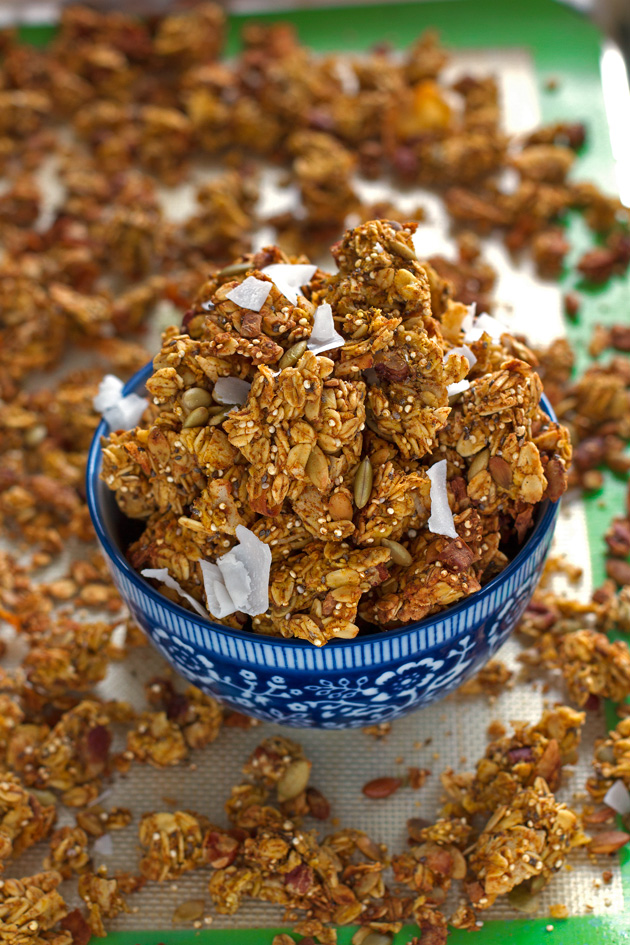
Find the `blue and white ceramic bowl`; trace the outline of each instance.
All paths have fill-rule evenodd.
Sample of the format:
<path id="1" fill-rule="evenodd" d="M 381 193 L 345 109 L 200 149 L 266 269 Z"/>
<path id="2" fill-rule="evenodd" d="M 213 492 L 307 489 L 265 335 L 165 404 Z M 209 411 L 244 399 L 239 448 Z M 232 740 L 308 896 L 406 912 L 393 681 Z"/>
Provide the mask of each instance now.
<path id="1" fill-rule="evenodd" d="M 169 663 L 186 679 L 230 707 L 261 719 L 298 727 L 341 728 L 358 727 L 391 720 L 446 696 L 482 667 L 508 637 L 525 610 L 538 581 L 552 539 L 558 512 L 558 504 L 543 502 L 530 537 L 511 563 L 480 591 L 442 613 L 397 630 L 331 642 L 319 649 L 303 641 L 262 636 L 212 623 L 166 599 L 132 568 L 124 556 L 132 524 L 120 513 L 113 494 L 99 478 L 102 459 L 100 439 L 108 430 L 103 422 L 97 430 L 89 453 L 87 471 L 87 500 L 96 532 L 115 584 L 134 617 Z M 129 381 L 123 393 L 142 392 L 153 368 L 150 363 Z M 543 408 L 551 415 L 549 404 L 543 399 Z"/>

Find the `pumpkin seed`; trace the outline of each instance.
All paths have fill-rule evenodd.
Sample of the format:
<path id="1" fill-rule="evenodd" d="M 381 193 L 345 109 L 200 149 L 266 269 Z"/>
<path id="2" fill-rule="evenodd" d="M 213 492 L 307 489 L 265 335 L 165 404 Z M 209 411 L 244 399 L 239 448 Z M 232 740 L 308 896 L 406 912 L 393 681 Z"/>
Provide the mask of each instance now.
<path id="1" fill-rule="evenodd" d="M 538 910 L 539 902 L 539 897 L 532 893 L 527 883 L 523 883 L 511 889 L 507 896 L 511 906 L 518 911 L 527 914 L 533 913 Z"/>
<path id="2" fill-rule="evenodd" d="M 240 275 L 248 271 L 252 268 L 252 262 L 241 262 L 232 264 L 225 267 L 218 272 L 217 272 L 216 276 L 221 278 L 226 277 Z"/>
<path id="3" fill-rule="evenodd" d="M 29 793 L 34 796 L 41 805 L 46 806 L 56 806 L 57 802 L 57 797 L 51 792 L 46 790 L 33 788 L 29 788 Z"/>
<path id="4" fill-rule="evenodd" d="M 278 802 L 282 802 L 293 799 L 303 792 L 307 786 L 310 775 L 311 763 L 306 759 L 298 759 L 290 763 L 286 771 L 277 784 L 277 790 Z"/>
<path id="5" fill-rule="evenodd" d="M 191 899 L 182 903 L 174 910 L 172 918 L 173 925 L 179 922 L 191 922 L 199 920 L 204 916 L 205 906 L 204 900 L 196 899 Z"/>
<path id="6" fill-rule="evenodd" d="M 291 367 L 299 360 L 306 350 L 307 346 L 307 340 L 303 340 L 298 342 L 286 350 L 279 362 L 278 366 L 280 370 Z"/>
<path id="7" fill-rule="evenodd" d="M 229 412 L 233 409 L 234 405 L 228 405 L 219 412 L 209 418 L 208 425 L 212 426 L 216 426 L 222 423 L 226 418 Z"/>
<path id="8" fill-rule="evenodd" d="M 182 396 L 182 404 L 187 410 L 192 410 L 199 407 L 208 407 L 212 401 L 212 397 L 209 391 L 203 388 L 198 387 L 194 387 L 187 390 Z"/>
<path id="9" fill-rule="evenodd" d="M 388 249 L 393 253 L 407 260 L 417 260 L 417 256 L 414 250 L 401 241 L 397 240 L 388 240 L 387 245 Z"/>
<path id="10" fill-rule="evenodd" d="M 479 473 L 487 467 L 490 456 L 490 452 L 489 448 L 485 448 L 480 452 L 476 454 L 469 467 L 467 473 L 467 481 L 469 482 Z"/>
<path id="11" fill-rule="evenodd" d="M 371 931 L 363 940 L 362 945 L 391 945 L 393 940 L 391 934 L 383 933 L 376 931 Z"/>
<path id="12" fill-rule="evenodd" d="M 542 875 L 538 874 L 532 878 L 529 882 L 530 887 L 532 894 L 536 894 L 542 890 L 548 881 L 548 878 Z"/>
<path id="13" fill-rule="evenodd" d="M 355 475 L 354 484 L 354 497 L 357 508 L 362 509 L 367 505 L 371 494 L 373 483 L 373 469 L 369 458 L 365 457 L 360 464 Z"/>
<path id="14" fill-rule="evenodd" d="M 209 416 L 209 412 L 206 406 L 199 406 L 192 411 L 185 420 L 182 425 L 182 429 L 186 429 L 199 426 L 203 426 L 207 423 Z"/>
<path id="15" fill-rule="evenodd" d="M 47 435 L 47 427 L 42 424 L 37 424 L 27 429 L 24 435 L 24 440 L 27 446 L 31 447 L 35 447 L 41 444 Z"/>
<path id="16" fill-rule="evenodd" d="M 413 560 L 412 557 L 405 547 L 396 541 L 388 539 L 383 539 L 381 543 L 390 550 L 391 558 L 394 563 L 403 567 L 407 567 L 411 565 Z"/>
<path id="17" fill-rule="evenodd" d="M 609 745 L 600 745 L 595 751 L 595 756 L 598 761 L 611 764 L 614 764 L 616 759 L 613 748 Z"/>
<path id="18" fill-rule="evenodd" d="M 213 404 L 208 407 L 208 413 L 210 417 L 213 417 L 224 412 L 227 406 L 224 405 Z"/>
<path id="19" fill-rule="evenodd" d="M 351 336 L 352 340 L 359 340 L 367 335 L 369 330 L 367 325 L 363 323 Z"/>
<path id="20" fill-rule="evenodd" d="M 328 461 L 325 455 L 319 446 L 315 445 L 312 449 L 305 467 L 306 474 L 315 486 L 320 492 L 324 492 L 327 488 L 329 484 L 329 470 Z"/>
<path id="21" fill-rule="evenodd" d="M 368 428 L 382 439 L 383 439 L 393 444 L 394 440 L 380 429 L 374 416 L 371 410 L 366 410 L 366 414 L 365 423 Z"/>

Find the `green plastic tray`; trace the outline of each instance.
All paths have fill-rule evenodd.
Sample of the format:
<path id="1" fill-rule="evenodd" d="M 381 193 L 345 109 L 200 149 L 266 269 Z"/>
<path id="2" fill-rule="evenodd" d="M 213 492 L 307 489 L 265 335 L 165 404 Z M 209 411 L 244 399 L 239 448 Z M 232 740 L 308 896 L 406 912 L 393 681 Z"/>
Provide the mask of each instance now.
<path id="1" fill-rule="evenodd" d="M 296 26 L 301 41 L 319 52 L 366 49 L 375 43 L 387 42 L 404 49 L 424 28 L 437 27 L 447 47 L 516 47 L 530 51 L 535 65 L 543 122 L 561 118 L 588 123 L 588 145 L 577 163 L 576 174 L 613 190 L 612 157 L 599 75 L 599 58 L 603 39 L 595 27 L 576 12 L 549 0 L 443 0 L 436 2 L 407 3 L 291 11 L 230 17 L 228 53 L 238 52 L 240 27 L 248 21 L 290 21 Z M 623 915 L 572 917 L 564 920 L 526 919 L 486 922 L 478 933 L 452 930 L 448 945 L 562 945 L 623 945 L 630 942 L 630 909 L 627 905 Z M 630 313 L 630 281 L 618 277 L 602 288 L 589 289 L 579 285 L 575 273 L 571 272 L 562 279 L 566 289 L 577 286 L 583 300 L 579 323 L 567 325 L 569 339 L 577 351 L 580 370 L 588 361 L 587 347 L 593 324 L 620 321 Z M 268 945 L 280 929 L 224 930 L 203 929 L 114 932 L 107 935 L 107 945 Z M 615 511 L 624 508 L 626 483 L 607 473 L 603 492 L 585 500 L 594 583 L 599 584 L 604 578 L 603 534 Z M 592 238 L 580 219 L 569 221 L 570 263 L 576 260 Z M 22 29 L 24 41 L 44 45 L 55 32 L 51 26 L 30 26 Z M 620 853 L 624 901 L 630 904 L 630 854 L 625 848 Z M 419 930 L 409 925 L 395 939 L 395 945 L 404 945 Z M 354 928 L 339 929 L 339 945 L 349 945 Z M 607 722 L 611 728 L 616 722 L 614 708 L 607 705 Z M 556 91 L 546 88 L 550 77 L 556 80 Z"/>

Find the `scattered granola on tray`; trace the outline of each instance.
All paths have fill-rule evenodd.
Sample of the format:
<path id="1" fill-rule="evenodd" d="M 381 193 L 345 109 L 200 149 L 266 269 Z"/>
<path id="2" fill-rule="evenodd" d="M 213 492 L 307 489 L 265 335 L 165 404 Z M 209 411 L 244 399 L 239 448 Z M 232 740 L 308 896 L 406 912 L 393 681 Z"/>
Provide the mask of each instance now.
<path id="1" fill-rule="evenodd" d="M 248 606 L 252 631 L 302 637 L 318 645 L 374 626 L 393 627 L 435 611 L 486 583 L 526 537 L 541 498 L 557 499 L 568 482 L 592 493 L 602 487 L 605 468 L 627 477 L 630 403 L 629 334 L 626 325 L 597 326 L 588 350 L 594 358 L 612 348 L 612 357 L 575 377 L 572 349 L 564 338 L 539 351 L 475 318 L 467 305 L 489 313 L 497 274 L 484 258 L 478 234 L 501 233 L 511 254 L 529 251 L 540 274 L 557 276 L 567 258 L 566 214 L 578 210 L 601 244 L 582 254 L 576 271 L 595 286 L 626 272 L 630 258 L 627 209 L 594 186 L 567 175 L 585 139 L 584 125 L 558 121 L 514 139 L 502 133 L 497 80 L 463 75 L 452 85 L 442 72 L 449 57 L 429 31 L 398 58 L 380 47 L 362 56 L 315 56 L 286 24 L 246 26 L 240 56 L 221 60 L 225 23 L 215 5 L 147 21 L 75 6 L 63 10 L 58 35 L 46 49 L 26 46 L 12 29 L 0 34 L 0 169 L 7 184 L 0 197 L 0 528 L 13 547 L 0 551 L 0 616 L 23 647 L 18 669 L 0 668 L 0 935 L 9 945 L 84 945 L 129 908 L 125 899 L 143 885 L 202 870 L 217 911 L 229 913 L 248 897 L 284 904 L 292 927 L 305 943 L 337 941 L 329 922 L 359 924 L 352 945 L 389 940 L 405 921 L 418 924 L 423 945 L 443 945 L 447 935 L 446 894 L 461 881 L 464 895 L 450 922 L 474 930 L 496 895 L 529 912 L 540 889 L 586 839 L 574 813 L 554 796 L 579 747 L 582 721 L 602 697 L 623 701 L 630 691 L 628 645 L 607 633 L 630 631 L 630 516 L 619 508 L 606 536 L 608 581 L 583 605 L 539 588 L 520 627 L 525 671 L 562 674 L 571 705 L 547 708 L 539 722 L 492 725 L 492 740 L 472 773 L 442 772 L 449 800 L 434 822 L 410 818 L 408 849 L 394 852 L 352 826 L 329 834 L 330 802 L 311 782 L 312 765 L 299 744 L 281 736 L 266 736 L 245 765 L 246 780 L 232 787 L 220 825 L 193 811 L 104 809 L 101 788 L 144 762 L 156 769 L 187 765 L 225 729 L 248 724 L 192 687 L 180 692 L 168 677 L 149 680 L 143 712 L 100 697 L 97 687 L 112 666 L 145 640 L 126 614 L 94 543 L 82 487 L 87 450 L 99 419 L 92 403 L 106 369 L 127 378 L 150 358 L 138 336 L 165 300 L 187 311 L 182 328 L 168 329 L 155 365 L 150 402 L 139 429 L 112 432 L 105 455 L 120 508 L 145 529 L 128 553 L 138 570 L 164 570 L 204 610 L 208 586 L 218 607 Z M 610 825 L 630 784 L 630 730 L 626 716 L 596 746 L 582 824 L 595 831 L 588 854 L 609 856 L 630 838 Z M 436 188 L 456 229 L 457 258 L 417 259 L 409 217 L 423 221 L 423 207 L 404 215 L 392 200 L 363 203 L 354 176 L 384 178 Z M 239 569 L 242 528 L 268 548 L 272 586 L 267 608 L 230 597 L 222 569 L 204 575 L 201 561 Z M 260 164 L 270 156 L 283 165 L 300 200 L 299 210 L 266 217 L 259 211 Z M 139 826 L 138 876 L 98 868 L 99 843 L 135 817 Z M 159 188 L 186 180 L 207 155 L 218 159 L 220 174 L 194 184 L 195 209 L 184 219 L 169 220 Z M 337 274 L 316 270 L 301 253 L 314 255 L 340 237 L 345 225 L 355 227 L 334 247 Z M 52 155 L 61 192 L 52 213 L 38 172 Z M 469 687 L 495 695 L 510 673 L 497 662 Z M 175 909 L 174 921 L 200 928 L 205 901 L 192 899 Z M 279 247 L 252 254 L 252 236 L 260 223 L 274 226 Z M 75 540 L 79 546 L 63 575 L 41 581 L 41 573 Z M 365 785 L 369 797 L 395 793 L 404 779 L 384 776 Z M 64 355 L 90 350 L 99 365 L 68 372 Z M 444 471 L 441 534 L 430 528 L 440 471 Z M 540 378 L 563 426 L 550 424 L 539 408 Z M 567 318 L 580 319 L 583 298 L 571 290 L 564 296 Z M 241 628 L 247 613 L 237 607 L 219 620 Z M 405 783 L 420 787 L 428 770 L 409 767 Z M 54 368 L 45 390 L 31 384 Z M 181 591 L 161 585 L 163 592 L 181 603 Z M 23 851 L 40 865 L 22 869 Z"/>
<path id="2" fill-rule="evenodd" d="M 332 251 L 339 269 L 332 276 L 271 246 L 224 269 L 203 285 L 180 330 L 167 329 L 147 387 L 153 401 L 137 428 L 113 431 L 103 440 L 103 477 L 125 514 L 148 523 L 127 551 L 131 562 L 147 576 L 161 581 L 170 597 L 207 607 L 210 617 L 238 627 L 248 625 L 256 632 L 301 638 L 321 647 L 328 639 L 355 637 L 362 626 L 396 627 L 441 610 L 477 590 L 504 567 L 526 537 L 542 500 L 557 501 L 566 487 L 571 448 L 567 431 L 548 418 L 539 405 L 542 389 L 533 353 L 488 316 L 480 317 L 450 297 L 449 284 L 415 254 L 413 237 L 417 224 L 375 220 L 350 229 Z M 264 609 L 222 603 L 240 578 L 226 567 L 248 534 L 271 549 L 269 570 L 255 575 L 270 586 Z M 215 592 L 208 588 L 208 567 L 218 564 L 224 582 Z"/>

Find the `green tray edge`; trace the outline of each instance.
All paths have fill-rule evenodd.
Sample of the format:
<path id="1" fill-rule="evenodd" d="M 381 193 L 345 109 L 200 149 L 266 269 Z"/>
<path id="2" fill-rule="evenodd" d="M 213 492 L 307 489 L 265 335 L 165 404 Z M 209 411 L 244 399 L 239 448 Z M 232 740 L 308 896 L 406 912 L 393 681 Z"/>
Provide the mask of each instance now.
<path id="1" fill-rule="evenodd" d="M 302 42 L 321 52 L 349 49 L 360 51 L 382 41 L 403 49 L 424 28 L 436 27 L 447 47 L 526 47 L 531 54 L 538 74 L 542 119 L 547 122 L 559 117 L 586 118 L 591 133 L 586 153 L 577 164 L 577 173 L 610 185 L 612 158 L 601 92 L 598 85 L 601 36 L 595 26 L 574 11 L 551 0 L 511 0 L 508 9 L 501 0 L 430 0 L 426 2 L 295 10 L 229 17 L 227 53 L 238 52 L 240 28 L 250 21 L 292 21 Z M 630 938 L 630 915 L 627 908 L 623 915 L 571 917 L 565 920 L 537 919 L 497 920 L 486 922 L 478 936 L 483 945 L 499 945 L 506 940 L 513 945 L 614 945 Z M 107 934 L 107 945 L 264 945 L 281 929 L 223 930 L 202 929 L 114 932 Z M 567 326 L 569 339 L 578 350 L 578 366 L 582 368 L 588 359 L 586 348 L 593 324 L 615 320 L 620 309 L 630 312 L 630 287 L 627 281 L 615 280 L 601 289 L 578 287 L 584 301 L 579 324 Z M 586 513 L 594 584 L 604 579 L 602 538 L 613 509 L 623 509 L 625 483 L 607 474 L 603 493 L 586 499 Z M 20 36 L 25 42 L 45 46 L 54 36 L 55 28 L 46 24 L 20 27 Z M 580 96 L 573 102 L 547 92 L 546 80 L 555 76 L 574 82 Z M 568 234 L 573 245 L 571 260 L 581 253 L 588 239 L 581 221 L 571 221 Z M 622 850 L 620 856 L 624 901 L 630 903 L 630 852 Z M 415 926 L 406 926 L 395 939 L 395 945 L 403 945 L 418 931 Z M 459 945 L 470 941 L 467 932 L 452 929 L 448 943 Z M 348 945 L 354 929 L 350 928 L 339 929 L 339 945 Z M 613 705 L 606 705 L 607 726 L 613 727 L 617 720 Z M 590 95 L 585 99 L 580 78 L 586 73 L 590 80 Z M 567 288 L 575 287 L 575 277 L 569 275 L 562 279 Z"/>

